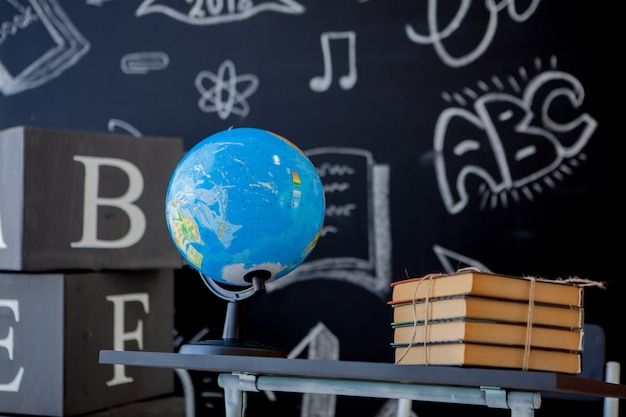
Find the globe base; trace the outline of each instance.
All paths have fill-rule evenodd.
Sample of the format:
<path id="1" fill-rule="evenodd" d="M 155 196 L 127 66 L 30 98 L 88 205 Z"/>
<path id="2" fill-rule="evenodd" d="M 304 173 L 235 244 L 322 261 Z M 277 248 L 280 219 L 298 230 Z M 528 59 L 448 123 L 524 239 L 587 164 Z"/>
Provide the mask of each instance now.
<path id="1" fill-rule="evenodd" d="M 225 355 L 248 356 L 258 356 L 267 357 L 286 358 L 285 353 L 278 349 L 255 342 L 247 340 L 229 339 L 223 339 L 221 340 L 209 340 L 185 344 L 179 349 L 179 353 L 186 354 L 211 355 Z"/>
<path id="2" fill-rule="evenodd" d="M 207 287 L 216 295 L 223 299 L 228 300 L 226 313 L 222 335 L 222 339 L 210 340 L 203 340 L 186 344 L 179 349 L 179 353 L 205 355 L 229 355 L 270 357 L 285 358 L 286 356 L 281 350 L 246 339 L 246 301 L 264 294 L 265 290 L 264 280 L 270 275 L 265 271 L 255 271 L 248 276 L 251 286 L 235 290 L 224 286 L 215 282 L 201 273 L 200 275 Z"/>

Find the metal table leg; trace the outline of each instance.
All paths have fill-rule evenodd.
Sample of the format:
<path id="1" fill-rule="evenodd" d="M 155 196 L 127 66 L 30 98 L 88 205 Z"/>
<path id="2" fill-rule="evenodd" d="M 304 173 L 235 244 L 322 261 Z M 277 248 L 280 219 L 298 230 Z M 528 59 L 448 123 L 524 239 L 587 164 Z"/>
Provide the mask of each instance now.
<path id="1" fill-rule="evenodd" d="M 257 378 L 253 375 L 241 374 L 237 374 L 237 376 L 229 374 L 220 374 L 218 377 L 218 385 L 224 389 L 224 396 L 226 417 L 244 417 L 246 412 L 247 402 L 247 391 L 258 391 L 255 384 Z"/>
<path id="2" fill-rule="evenodd" d="M 412 408 L 412 400 L 408 399 L 398 399 L 398 403 L 397 408 L 396 417 L 410 417 Z"/>

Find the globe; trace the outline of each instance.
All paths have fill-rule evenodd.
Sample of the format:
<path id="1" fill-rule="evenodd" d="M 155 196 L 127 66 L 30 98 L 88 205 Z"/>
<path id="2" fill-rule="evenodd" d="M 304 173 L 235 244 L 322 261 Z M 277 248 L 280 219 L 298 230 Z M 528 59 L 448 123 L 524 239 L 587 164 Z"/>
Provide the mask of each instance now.
<path id="1" fill-rule="evenodd" d="M 188 265 L 201 273 L 207 278 L 221 283 L 239 287 L 249 286 L 251 277 L 261 275 L 265 283 L 281 278 L 300 265 L 308 256 L 318 241 L 323 224 L 325 209 L 325 200 L 322 182 L 313 164 L 297 146 L 278 134 L 258 128 L 232 128 L 206 137 L 189 150 L 177 165 L 171 177 L 166 194 L 166 219 L 171 238 Z"/>

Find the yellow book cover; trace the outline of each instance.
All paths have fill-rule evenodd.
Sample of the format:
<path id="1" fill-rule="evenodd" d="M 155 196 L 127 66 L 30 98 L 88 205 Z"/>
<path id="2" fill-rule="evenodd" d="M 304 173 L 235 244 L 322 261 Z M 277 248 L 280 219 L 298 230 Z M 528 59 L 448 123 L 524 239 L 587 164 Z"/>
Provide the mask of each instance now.
<path id="1" fill-rule="evenodd" d="M 503 368 L 511 368 L 524 370 L 545 371 L 573 374 L 580 374 L 582 365 L 581 354 L 577 352 L 541 349 L 530 349 L 526 352 L 525 348 L 497 345 L 470 343 L 438 343 L 426 345 L 415 345 L 408 347 L 401 347 L 395 348 L 395 363 L 402 365 L 424 365 L 469 366 Z"/>
<path id="2" fill-rule="evenodd" d="M 583 331 L 541 326 L 533 326 L 529 327 L 524 323 L 506 323 L 491 321 L 483 321 L 461 318 L 459 319 L 431 321 L 427 323 L 397 325 L 393 327 L 393 342 L 394 346 L 411 344 L 422 345 L 426 343 L 453 342 L 472 342 L 511 345 L 522 347 L 528 346 L 533 347 L 578 351 L 583 351 Z"/>
<path id="3" fill-rule="evenodd" d="M 449 319 L 461 317 L 490 320 L 525 323 L 530 319 L 533 324 L 562 327 L 570 329 L 578 329 L 583 327 L 584 319 L 584 309 L 579 307 L 565 306 L 535 303 L 531 306 L 528 301 L 506 300 L 464 295 L 448 297 L 434 298 L 427 300 L 419 300 L 404 302 L 389 302 L 392 308 L 392 324 L 423 322 L 427 320 Z"/>
<path id="4" fill-rule="evenodd" d="M 469 270 L 450 274 L 432 274 L 418 278 L 409 278 L 391 283 L 392 291 L 391 302 L 399 302 L 457 295 L 473 295 L 512 300 L 530 301 L 536 303 L 544 303 L 583 307 L 583 286 L 566 280 L 548 280 L 536 278 L 524 278 Z"/>

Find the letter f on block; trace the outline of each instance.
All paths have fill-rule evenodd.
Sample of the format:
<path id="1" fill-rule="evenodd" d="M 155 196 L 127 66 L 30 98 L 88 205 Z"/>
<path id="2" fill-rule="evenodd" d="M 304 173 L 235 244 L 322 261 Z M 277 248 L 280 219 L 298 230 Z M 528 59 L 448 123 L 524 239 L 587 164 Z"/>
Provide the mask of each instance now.
<path id="1" fill-rule="evenodd" d="M 113 344 L 114 350 L 123 351 L 125 342 L 132 340 L 136 341 L 140 350 L 143 350 L 143 320 L 139 319 L 135 330 L 129 331 L 124 331 L 125 315 L 125 304 L 131 302 L 141 302 L 145 313 L 149 313 L 149 295 L 146 293 L 135 293 L 131 294 L 124 294 L 107 296 L 106 299 L 113 303 Z M 107 382 L 107 386 L 110 386 L 133 382 L 133 378 L 126 375 L 124 365 L 114 364 L 114 375 L 112 379 Z"/>
<path id="2" fill-rule="evenodd" d="M 123 248 L 132 246 L 143 237 L 146 227 L 146 219 L 144 213 L 133 203 L 142 195 L 144 182 L 140 170 L 133 164 L 125 160 L 110 158 L 82 156 L 74 156 L 74 160 L 83 164 L 85 168 L 83 224 L 83 235 L 80 241 L 70 243 L 72 248 Z M 98 206 L 111 206 L 120 208 L 129 216 L 130 226 L 127 234 L 118 240 L 102 240 L 97 238 L 97 212 Z M 99 185 L 99 170 L 101 165 L 117 167 L 128 175 L 129 187 L 125 194 L 116 198 L 98 197 Z"/>

